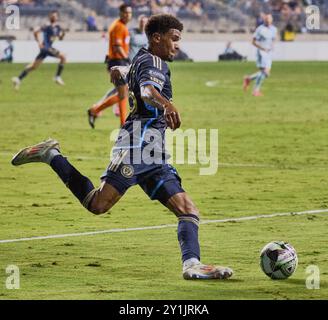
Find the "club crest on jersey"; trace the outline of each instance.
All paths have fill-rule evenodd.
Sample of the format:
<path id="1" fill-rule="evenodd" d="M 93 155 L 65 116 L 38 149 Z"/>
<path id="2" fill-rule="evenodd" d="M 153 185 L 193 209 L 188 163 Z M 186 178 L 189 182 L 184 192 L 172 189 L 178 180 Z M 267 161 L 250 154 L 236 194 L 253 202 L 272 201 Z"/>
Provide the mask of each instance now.
<path id="1" fill-rule="evenodd" d="M 132 166 L 130 165 L 124 165 L 122 166 L 120 171 L 123 176 L 127 178 L 131 178 L 134 174 L 134 170 Z"/>

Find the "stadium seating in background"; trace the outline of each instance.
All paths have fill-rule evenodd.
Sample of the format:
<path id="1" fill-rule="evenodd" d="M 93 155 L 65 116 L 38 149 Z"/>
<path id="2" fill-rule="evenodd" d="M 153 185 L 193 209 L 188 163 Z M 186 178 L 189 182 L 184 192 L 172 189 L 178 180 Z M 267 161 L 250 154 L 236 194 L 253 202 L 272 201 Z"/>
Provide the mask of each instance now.
<path id="1" fill-rule="evenodd" d="M 292 28 L 294 33 L 307 32 L 305 25 L 306 18 L 305 11 L 306 6 L 312 4 L 320 6 L 321 20 L 321 32 L 328 31 L 328 0 L 68 0 L 19 0 L 15 3 L 20 7 L 22 28 L 29 29 L 34 26 L 45 22 L 49 11 L 56 9 L 60 11 L 62 20 L 67 24 L 67 28 L 73 31 L 105 31 L 112 20 L 118 16 L 119 6 L 123 3 L 129 3 L 133 8 L 133 15 L 134 19 L 131 25 L 136 24 L 137 17 L 142 14 L 148 15 L 160 13 L 170 13 L 182 19 L 186 32 L 221 33 L 251 33 L 262 21 L 261 15 L 267 11 L 272 12 L 275 24 L 281 32 L 288 26 L 287 31 Z"/>

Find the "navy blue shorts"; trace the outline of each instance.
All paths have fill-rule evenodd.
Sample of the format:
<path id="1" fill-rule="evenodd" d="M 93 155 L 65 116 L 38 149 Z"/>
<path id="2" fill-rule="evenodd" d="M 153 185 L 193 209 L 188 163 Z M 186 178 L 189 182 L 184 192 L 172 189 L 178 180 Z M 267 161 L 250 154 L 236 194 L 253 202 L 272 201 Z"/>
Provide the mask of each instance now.
<path id="1" fill-rule="evenodd" d="M 181 180 L 175 168 L 168 164 L 152 166 L 150 170 L 138 174 L 134 174 L 134 169 L 133 165 L 121 164 L 115 172 L 108 170 L 101 176 L 102 180 L 111 185 L 122 195 L 131 187 L 138 184 L 150 198 L 152 200 L 159 200 L 164 206 L 172 196 L 178 193 L 185 192 L 181 185 Z"/>
<path id="2" fill-rule="evenodd" d="M 49 56 L 52 57 L 57 57 L 61 54 L 60 53 L 57 49 L 53 48 L 48 48 L 46 49 L 44 48 L 40 50 L 40 52 L 36 58 L 36 60 L 43 60 L 47 57 Z"/>

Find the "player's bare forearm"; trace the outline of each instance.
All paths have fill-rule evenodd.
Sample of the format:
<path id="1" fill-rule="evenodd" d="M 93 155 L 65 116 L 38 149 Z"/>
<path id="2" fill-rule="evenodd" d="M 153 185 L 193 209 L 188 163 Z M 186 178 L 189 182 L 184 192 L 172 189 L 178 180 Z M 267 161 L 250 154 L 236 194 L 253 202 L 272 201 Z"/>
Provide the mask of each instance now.
<path id="1" fill-rule="evenodd" d="M 144 102 L 152 106 L 161 110 L 164 110 L 166 106 L 170 105 L 172 103 L 164 97 L 151 85 L 141 86 L 141 97 Z"/>
<path id="2" fill-rule="evenodd" d="M 257 48 L 263 51 L 267 51 L 268 50 L 262 47 L 257 43 L 255 39 L 253 39 L 252 44 Z"/>
<path id="3" fill-rule="evenodd" d="M 33 33 L 36 43 L 37 42 L 39 46 L 40 48 L 41 46 L 42 45 L 40 40 L 39 39 L 40 28 L 36 29 L 35 29 Z"/>
<path id="4" fill-rule="evenodd" d="M 59 36 L 60 37 L 58 37 L 60 41 L 63 40 L 66 34 L 65 31 L 62 31 Z"/>
<path id="5" fill-rule="evenodd" d="M 167 125 L 173 130 L 179 128 L 181 124 L 181 119 L 178 111 L 175 107 L 169 100 L 164 97 L 151 85 L 141 86 L 141 97 L 144 102 L 152 106 L 161 110 L 164 110 L 164 114 Z"/>

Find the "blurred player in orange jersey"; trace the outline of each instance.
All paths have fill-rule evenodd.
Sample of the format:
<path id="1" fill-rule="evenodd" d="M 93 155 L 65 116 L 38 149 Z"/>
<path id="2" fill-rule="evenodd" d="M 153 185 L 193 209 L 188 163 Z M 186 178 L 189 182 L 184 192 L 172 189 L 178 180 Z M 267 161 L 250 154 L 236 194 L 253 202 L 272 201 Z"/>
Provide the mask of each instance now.
<path id="1" fill-rule="evenodd" d="M 128 57 L 129 55 L 129 45 L 130 37 L 127 25 L 131 20 L 132 16 L 132 7 L 124 4 L 119 7 L 120 17 L 112 23 L 109 29 L 109 50 L 108 55 L 106 58 L 108 72 L 113 66 L 128 66 L 130 62 Z M 117 88 L 107 93 L 104 99 L 92 106 L 88 111 L 88 120 L 91 127 L 94 128 L 96 118 L 98 117 L 101 111 L 118 103 L 119 107 L 121 127 L 124 123 L 127 116 L 127 101 L 128 89 L 126 83 L 121 83 Z"/>

